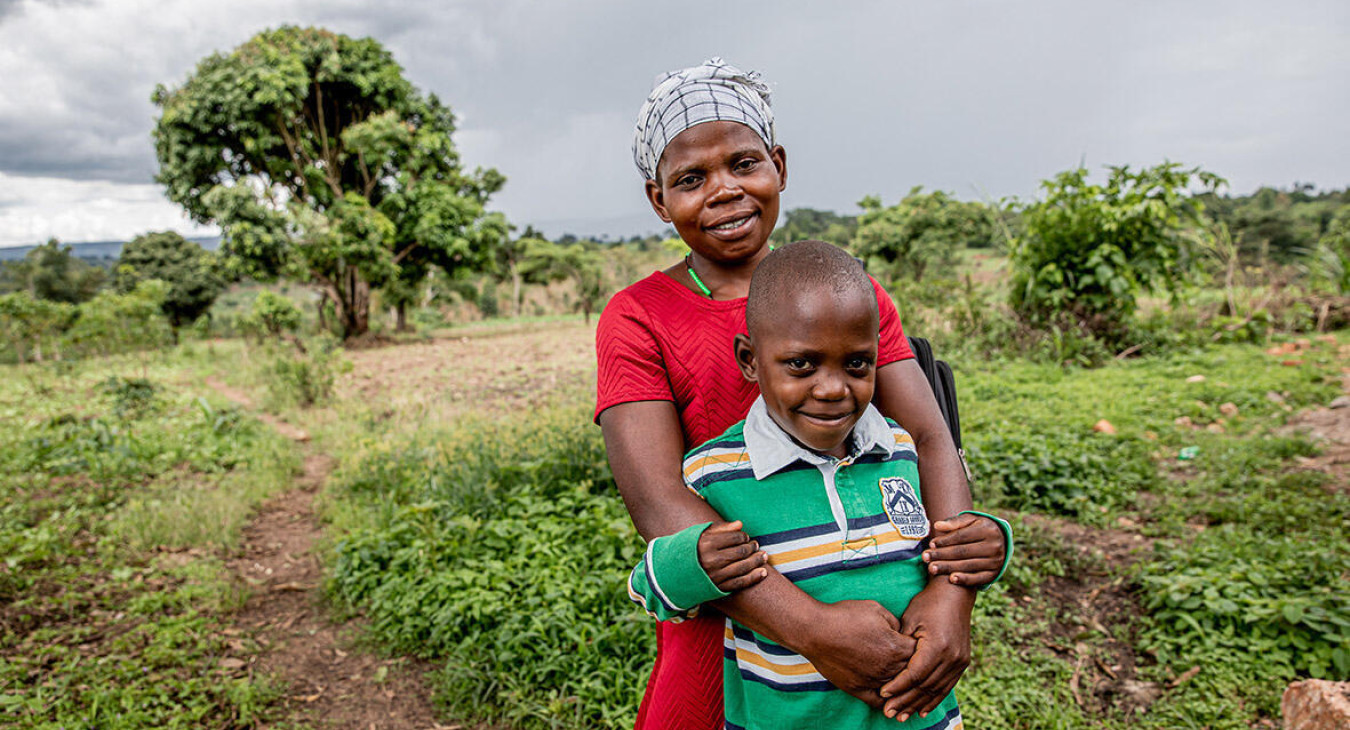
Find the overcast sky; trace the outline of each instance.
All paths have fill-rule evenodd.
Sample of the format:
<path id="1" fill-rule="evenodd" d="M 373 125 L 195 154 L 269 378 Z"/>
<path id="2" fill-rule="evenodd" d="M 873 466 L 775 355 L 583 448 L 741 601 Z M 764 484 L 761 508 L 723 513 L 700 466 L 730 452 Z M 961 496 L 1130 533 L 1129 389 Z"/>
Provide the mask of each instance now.
<path id="1" fill-rule="evenodd" d="M 66 242 L 119 239 L 166 228 L 198 234 L 153 182 L 156 164 L 149 136 L 157 110 L 148 100 L 155 84 L 180 85 L 205 55 L 234 48 L 262 29 L 285 24 L 315 25 L 384 42 L 420 89 L 438 94 L 460 116 L 456 142 L 468 164 L 497 167 L 509 180 L 492 203 L 518 225 L 534 224 L 553 234 L 645 233 L 663 228 L 647 208 L 630 153 L 632 121 L 656 74 L 718 55 L 743 68 L 761 70 L 773 88 L 780 140 L 788 151 L 790 182 L 783 204 L 849 211 L 867 193 L 892 203 L 917 184 L 970 198 L 1034 197 L 1039 180 L 1080 163 L 1150 165 L 1168 158 L 1227 176 L 1235 193 L 1305 181 L 1326 189 L 1350 186 L 1350 4 L 1343 0 L 1283 2 L 1140 2 L 903 0 L 846 2 L 543 0 L 357 2 L 346 0 L 234 0 L 223 4 L 176 0 L 0 0 L 0 246 L 37 243 L 53 235 Z"/>

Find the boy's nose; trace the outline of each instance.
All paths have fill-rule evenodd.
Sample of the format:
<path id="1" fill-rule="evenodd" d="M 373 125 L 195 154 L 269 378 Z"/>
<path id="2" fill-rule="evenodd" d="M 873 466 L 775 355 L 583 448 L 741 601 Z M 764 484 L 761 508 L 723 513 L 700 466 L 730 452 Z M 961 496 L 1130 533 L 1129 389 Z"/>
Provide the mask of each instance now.
<path id="1" fill-rule="evenodd" d="M 848 390 L 843 378 L 836 374 L 820 372 L 813 385 L 812 396 L 820 400 L 840 400 L 847 395 Z"/>

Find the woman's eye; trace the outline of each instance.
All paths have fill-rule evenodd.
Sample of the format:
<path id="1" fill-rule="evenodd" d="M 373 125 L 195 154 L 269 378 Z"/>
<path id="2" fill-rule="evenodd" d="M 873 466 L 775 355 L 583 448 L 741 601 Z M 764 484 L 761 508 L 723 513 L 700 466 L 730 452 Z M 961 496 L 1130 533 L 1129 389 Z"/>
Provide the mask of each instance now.
<path id="1" fill-rule="evenodd" d="M 736 163 L 735 167 L 737 170 L 744 171 L 752 170 L 756 166 L 758 161 L 752 158 L 745 158 Z"/>

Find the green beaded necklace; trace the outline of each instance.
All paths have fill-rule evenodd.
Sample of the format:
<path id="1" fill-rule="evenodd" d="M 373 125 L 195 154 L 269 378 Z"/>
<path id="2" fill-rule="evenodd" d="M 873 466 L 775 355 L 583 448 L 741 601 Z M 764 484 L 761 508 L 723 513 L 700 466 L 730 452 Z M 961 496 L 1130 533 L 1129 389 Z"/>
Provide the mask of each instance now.
<path id="1" fill-rule="evenodd" d="M 699 289 L 707 298 L 712 299 L 712 294 L 710 290 L 701 280 L 692 267 L 691 258 L 692 254 L 686 254 L 686 268 L 689 275 Z M 771 243 L 769 247 L 770 252 L 775 251 L 775 246 Z"/>

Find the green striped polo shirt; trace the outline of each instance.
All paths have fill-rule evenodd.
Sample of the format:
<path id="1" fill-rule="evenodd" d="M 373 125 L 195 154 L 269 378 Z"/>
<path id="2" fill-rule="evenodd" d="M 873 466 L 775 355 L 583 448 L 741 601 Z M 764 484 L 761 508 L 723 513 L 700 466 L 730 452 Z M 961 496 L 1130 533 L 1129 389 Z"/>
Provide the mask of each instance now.
<path id="1" fill-rule="evenodd" d="M 928 580 L 920 556 L 930 526 L 921 499 L 913 437 L 870 406 L 852 431 L 850 456 L 840 460 L 802 448 L 772 421 L 761 397 L 751 408 L 745 420 L 687 454 L 684 463 L 685 484 L 728 520 L 741 520 L 780 573 L 823 603 L 871 598 L 899 617 Z M 963 726 L 953 693 L 925 718 L 913 717 L 901 724 L 830 684 L 805 658 L 728 618 L 724 638 L 724 678 L 726 727 L 781 730 L 788 728 L 930 728 L 944 730 Z M 651 542 L 642 562 L 630 573 L 629 596 L 659 620 L 679 620 L 696 612 L 699 604 L 724 596 L 699 567 L 696 542 L 706 523 Z"/>

